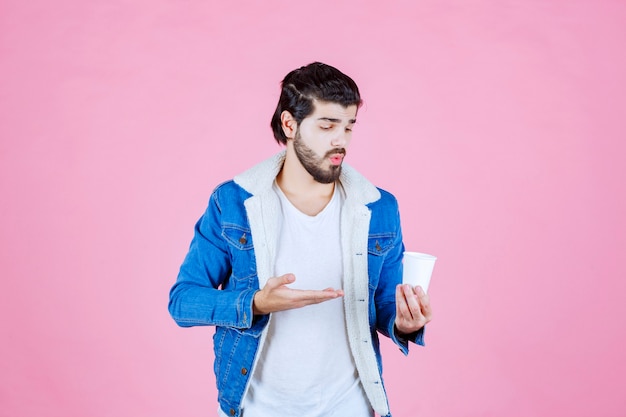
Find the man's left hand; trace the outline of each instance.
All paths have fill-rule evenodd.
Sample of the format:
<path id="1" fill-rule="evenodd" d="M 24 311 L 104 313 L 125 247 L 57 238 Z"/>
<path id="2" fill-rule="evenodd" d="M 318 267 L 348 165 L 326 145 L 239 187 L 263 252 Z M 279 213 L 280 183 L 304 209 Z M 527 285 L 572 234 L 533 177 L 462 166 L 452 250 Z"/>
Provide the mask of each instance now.
<path id="1" fill-rule="evenodd" d="M 408 284 L 401 284 L 396 287 L 396 313 L 395 326 L 398 331 L 403 334 L 410 334 L 421 329 L 426 324 L 432 320 L 432 312 L 429 297 L 420 286 L 413 287 Z"/>

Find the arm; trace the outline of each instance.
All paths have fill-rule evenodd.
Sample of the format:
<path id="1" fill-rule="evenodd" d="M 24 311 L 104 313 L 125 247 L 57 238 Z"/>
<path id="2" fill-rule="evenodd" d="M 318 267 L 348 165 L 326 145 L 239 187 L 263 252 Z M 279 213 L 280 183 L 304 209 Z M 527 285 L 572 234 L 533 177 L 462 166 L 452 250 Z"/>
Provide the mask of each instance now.
<path id="1" fill-rule="evenodd" d="M 386 216 L 393 216 L 396 225 L 395 238 L 392 247 L 386 255 L 382 267 L 378 286 L 375 293 L 375 299 L 377 314 L 377 327 L 380 332 L 389 337 L 398 345 L 403 353 L 408 354 L 408 341 L 424 346 L 424 326 L 432 317 L 428 296 L 422 292 L 420 296 L 417 288 L 401 285 L 403 272 L 402 261 L 404 250 L 400 221 L 397 203 L 394 198 L 392 209 L 385 213 Z"/>
<path id="2" fill-rule="evenodd" d="M 182 265 L 176 282 L 170 291 L 169 312 L 178 325 L 185 327 L 203 325 L 217 325 L 244 329 L 251 327 L 253 318 L 252 303 L 256 289 L 219 289 L 231 275 L 231 264 L 228 244 L 222 236 L 221 229 L 221 210 L 218 203 L 217 192 L 213 192 L 207 210 L 197 223 L 191 245 Z"/>
<path id="3" fill-rule="evenodd" d="M 330 288 L 322 290 L 296 290 L 288 287 L 296 278 L 291 274 L 270 278 L 263 289 L 259 290 L 256 275 L 243 280 L 229 279 L 232 273 L 231 256 L 239 260 L 238 266 L 254 265 L 251 245 L 245 250 L 240 247 L 236 249 L 228 241 L 234 238 L 223 235 L 222 222 L 231 230 L 237 230 L 237 234 L 242 233 L 239 228 L 232 229 L 233 220 L 222 215 L 218 188 L 213 194 L 206 212 L 196 225 L 194 236 L 188 253 L 180 269 L 177 281 L 170 293 L 169 311 L 174 320 L 181 326 L 215 325 L 240 329 L 254 328 L 253 333 L 258 334 L 267 321 L 269 313 L 318 303 L 343 296 L 343 291 Z M 233 198 L 232 194 L 225 192 L 225 198 Z M 246 223 L 239 218 L 236 223 Z M 247 273 L 252 271 L 244 267 Z"/>

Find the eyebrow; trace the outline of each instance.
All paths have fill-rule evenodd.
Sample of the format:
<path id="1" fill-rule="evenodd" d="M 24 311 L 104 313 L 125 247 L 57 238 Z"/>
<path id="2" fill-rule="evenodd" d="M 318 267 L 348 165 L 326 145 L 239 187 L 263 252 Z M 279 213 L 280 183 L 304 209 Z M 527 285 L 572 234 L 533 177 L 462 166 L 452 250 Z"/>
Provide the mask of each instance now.
<path id="1" fill-rule="evenodd" d="M 321 120 L 330 122 L 335 123 L 340 123 L 343 121 L 340 119 L 325 117 L 321 117 L 316 120 Z M 356 123 L 356 119 L 350 119 L 349 122 L 349 124 L 354 124 Z"/>

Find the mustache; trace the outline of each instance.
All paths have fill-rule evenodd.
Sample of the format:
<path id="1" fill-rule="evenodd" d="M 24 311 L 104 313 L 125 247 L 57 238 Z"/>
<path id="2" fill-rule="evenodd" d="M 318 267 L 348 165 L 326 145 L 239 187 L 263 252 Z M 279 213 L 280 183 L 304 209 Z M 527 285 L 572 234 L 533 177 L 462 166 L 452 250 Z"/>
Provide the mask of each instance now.
<path id="1" fill-rule="evenodd" d="M 336 148 L 329 151 L 325 154 L 325 158 L 328 157 L 330 157 L 332 155 L 339 154 L 346 155 L 346 149 L 344 148 Z"/>

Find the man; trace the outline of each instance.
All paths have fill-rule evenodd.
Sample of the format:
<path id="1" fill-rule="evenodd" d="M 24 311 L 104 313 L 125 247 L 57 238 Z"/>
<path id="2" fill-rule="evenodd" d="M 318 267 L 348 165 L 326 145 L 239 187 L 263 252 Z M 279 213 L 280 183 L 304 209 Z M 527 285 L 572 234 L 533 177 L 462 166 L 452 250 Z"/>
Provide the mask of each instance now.
<path id="1" fill-rule="evenodd" d="M 391 194 L 375 187 L 353 169 L 343 164 L 361 100 L 356 83 L 338 70 L 322 63 L 314 63 L 291 72 L 283 79 L 281 95 L 271 124 L 276 141 L 286 145 L 286 150 L 215 188 L 204 216 L 197 223 L 192 243 L 170 295 L 169 312 L 180 326 L 216 325 L 214 340 L 216 379 L 221 416 L 266 417 L 340 416 L 344 417 L 387 416 L 391 416 L 381 374 L 382 370 L 377 331 L 390 338 L 408 355 L 408 341 L 423 344 L 423 327 L 433 317 L 428 297 L 421 288 L 401 285 L 403 246 L 397 203 Z"/>

